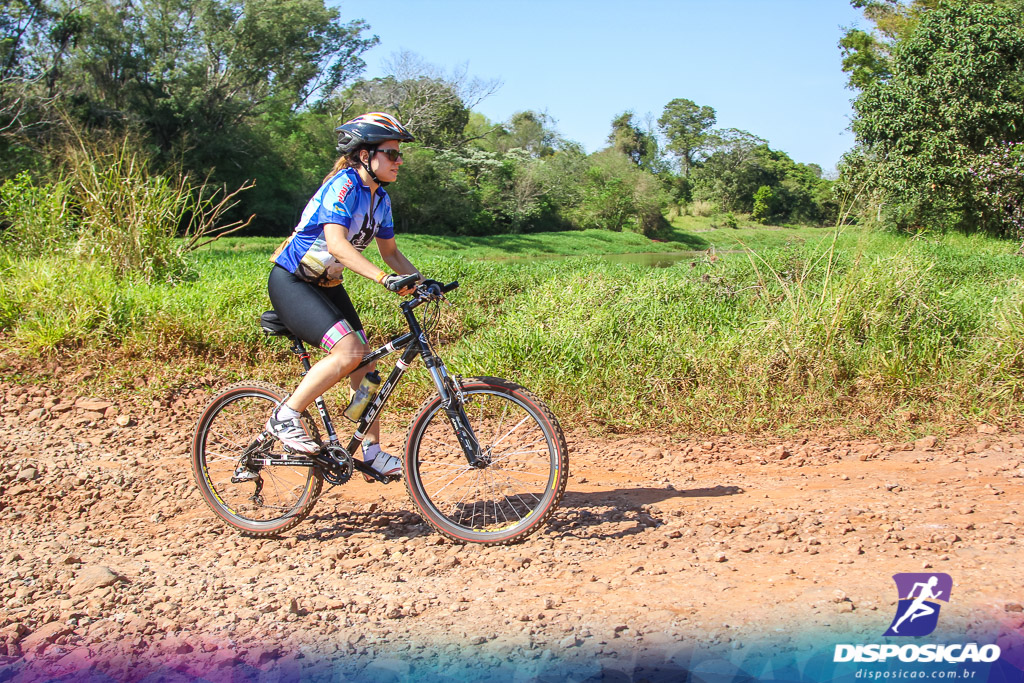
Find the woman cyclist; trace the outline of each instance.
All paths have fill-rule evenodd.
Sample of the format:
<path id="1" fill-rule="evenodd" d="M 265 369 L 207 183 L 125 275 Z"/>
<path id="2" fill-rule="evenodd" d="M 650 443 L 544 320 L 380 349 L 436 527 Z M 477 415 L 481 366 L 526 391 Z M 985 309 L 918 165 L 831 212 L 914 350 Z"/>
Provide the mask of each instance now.
<path id="1" fill-rule="evenodd" d="M 273 411 L 265 428 L 289 450 L 303 454 L 317 453 L 320 447 L 303 429 L 299 416 L 313 400 L 348 375 L 354 389 L 372 366 L 354 370 L 369 349 L 363 327 L 341 280 L 345 269 L 386 286 L 418 271 L 396 246 L 390 200 L 383 186 L 396 180 L 398 169 L 403 164 L 399 143 L 414 141 L 413 135 L 392 116 L 381 113 L 368 113 L 350 120 L 336 129 L 340 156 L 320 188 L 308 202 L 292 235 L 274 255 L 268 286 L 270 300 L 281 321 L 303 341 L 323 347 L 329 353 L 312 367 L 292 394 Z M 379 449 L 379 425 L 376 420 L 368 429 L 362 445 L 364 461 L 381 474 L 393 476 L 402 474 L 402 460 Z M 373 238 L 385 263 L 399 275 L 388 275 L 361 254 Z M 414 291 L 408 287 L 398 293 L 404 295 Z"/>

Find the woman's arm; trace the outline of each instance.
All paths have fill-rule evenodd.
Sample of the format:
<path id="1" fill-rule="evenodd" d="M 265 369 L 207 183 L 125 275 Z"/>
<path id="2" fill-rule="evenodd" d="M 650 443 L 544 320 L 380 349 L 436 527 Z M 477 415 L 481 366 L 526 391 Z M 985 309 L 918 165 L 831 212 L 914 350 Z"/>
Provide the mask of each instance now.
<path id="1" fill-rule="evenodd" d="M 374 281 L 381 282 L 384 272 L 365 257 L 348 241 L 346 228 L 338 224 L 329 223 L 324 225 L 324 234 L 328 250 L 345 268 Z"/>
<path id="2" fill-rule="evenodd" d="M 384 261 L 388 265 L 398 274 L 418 274 L 422 280 L 422 276 L 418 270 L 398 248 L 394 238 L 376 238 L 377 246 Z"/>

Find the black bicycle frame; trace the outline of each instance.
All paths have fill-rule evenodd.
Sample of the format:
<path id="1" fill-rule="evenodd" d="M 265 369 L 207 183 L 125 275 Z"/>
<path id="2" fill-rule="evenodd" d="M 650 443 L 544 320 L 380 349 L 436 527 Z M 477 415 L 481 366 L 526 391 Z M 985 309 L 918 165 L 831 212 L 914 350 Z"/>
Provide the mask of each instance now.
<path id="1" fill-rule="evenodd" d="M 479 443 L 469 424 L 463 408 L 460 393 L 448 373 L 443 361 L 434 354 L 427 338 L 413 312 L 423 302 L 420 298 L 400 304 L 410 331 L 395 338 L 363 357 L 356 369 L 363 367 L 400 350 L 404 352 L 374 398 L 366 408 L 346 449 L 351 455 L 360 446 L 365 437 L 365 432 L 378 416 L 394 388 L 417 356 L 422 356 L 441 398 L 441 405 L 455 432 L 469 464 L 474 467 L 486 467 L 486 462 L 481 453 Z M 314 401 L 327 433 L 329 445 L 340 446 L 340 442 L 328 412 L 323 396 L 318 396 Z M 306 373 L 310 370 L 309 354 L 300 340 L 293 337 L 293 352 L 298 355 Z M 352 459 L 355 469 L 380 481 L 387 481 L 384 477 L 360 460 Z"/>

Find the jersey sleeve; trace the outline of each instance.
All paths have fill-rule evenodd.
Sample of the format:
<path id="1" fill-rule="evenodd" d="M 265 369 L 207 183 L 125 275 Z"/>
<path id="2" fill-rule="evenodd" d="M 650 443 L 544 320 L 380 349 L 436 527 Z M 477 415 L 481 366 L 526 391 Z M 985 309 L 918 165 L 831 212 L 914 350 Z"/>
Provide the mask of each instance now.
<path id="1" fill-rule="evenodd" d="M 382 219 L 377 229 L 376 238 L 383 239 L 392 239 L 395 235 L 390 197 L 385 195 Z"/>
<path id="2" fill-rule="evenodd" d="M 355 212 L 358 194 L 355 190 L 355 183 L 349 175 L 343 173 L 338 175 L 324 188 L 321 198 L 320 206 L 315 219 L 315 225 L 322 225 L 329 223 L 339 224 L 347 228 L 351 226 L 354 212 Z"/>

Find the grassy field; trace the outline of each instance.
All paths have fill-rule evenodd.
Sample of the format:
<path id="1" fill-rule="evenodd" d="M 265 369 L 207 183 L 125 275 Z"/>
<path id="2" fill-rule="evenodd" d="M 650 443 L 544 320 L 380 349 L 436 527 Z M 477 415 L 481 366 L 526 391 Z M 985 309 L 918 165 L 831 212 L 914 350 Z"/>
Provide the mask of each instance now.
<path id="1" fill-rule="evenodd" d="M 491 374 L 516 380 L 545 397 L 567 424 L 613 430 L 668 429 L 689 433 L 796 431 L 837 426 L 851 431 L 913 434 L 977 420 L 1004 422 L 1019 416 L 1024 376 L 1024 262 L 1012 243 L 955 235 L 912 238 L 848 229 L 844 233 L 812 228 L 713 228 L 709 219 L 683 218 L 656 243 L 634 234 L 596 231 L 482 238 L 399 237 L 400 248 L 429 276 L 463 283 L 443 312 L 435 334 L 451 370 L 464 375 Z M 179 384 L 256 377 L 291 385 L 296 376 L 282 344 L 262 338 L 254 321 L 266 306 L 267 258 L 280 240 L 265 238 L 227 238 L 191 256 L 192 278 L 175 284 L 115 281 L 101 265 L 53 259 L 15 260 L 5 267 L 0 285 L 0 333 L 7 348 L 40 357 L 105 359 L 92 382 L 135 387 L 138 374 L 146 374 L 148 391 L 160 392 Z M 401 332 L 396 297 L 370 282 L 352 278 L 348 285 L 374 343 Z M 599 255 L 665 251 L 703 251 L 666 269 L 610 263 Z M 431 387 L 422 371 L 395 398 L 406 409 L 425 397 Z M 528 258 L 564 254 L 565 260 Z"/>

